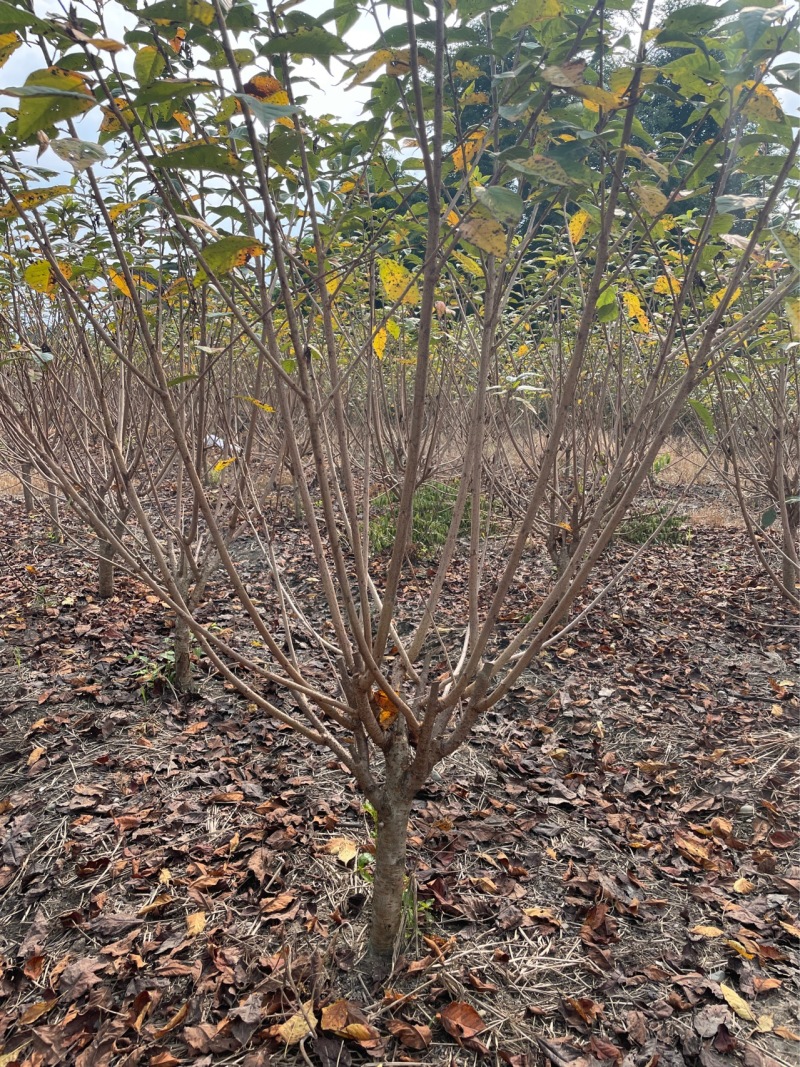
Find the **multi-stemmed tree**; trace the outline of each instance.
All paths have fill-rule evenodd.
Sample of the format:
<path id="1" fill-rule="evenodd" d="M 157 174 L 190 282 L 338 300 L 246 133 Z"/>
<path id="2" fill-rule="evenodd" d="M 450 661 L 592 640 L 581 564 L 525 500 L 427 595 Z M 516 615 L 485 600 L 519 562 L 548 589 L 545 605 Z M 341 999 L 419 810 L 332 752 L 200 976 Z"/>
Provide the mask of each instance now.
<path id="1" fill-rule="evenodd" d="M 64 320 L 65 347 L 43 371 L 20 349 L 0 370 L 0 416 L 8 449 L 56 484 L 84 523 L 167 604 L 219 674 L 273 718 L 331 750 L 378 813 L 370 950 L 377 970 L 389 965 L 400 929 L 408 818 L 414 797 L 438 762 L 454 754 L 558 631 L 699 383 L 725 365 L 730 348 L 776 313 L 796 280 L 796 239 L 786 230 L 787 261 L 741 316 L 734 309 L 772 224 L 791 227 L 780 198 L 795 172 L 798 138 L 773 91 L 791 25 L 783 8 L 695 5 L 658 24 L 653 5 L 546 0 L 413 2 L 358 56 L 345 43 L 350 28 L 374 13 L 346 0 L 316 19 L 299 8 L 199 0 L 125 3 L 130 23 L 119 41 L 105 23 L 102 3 L 62 22 L 41 17 L 20 1 L 1 5 L 0 26 L 30 65 L 3 133 L 0 218 L 18 274 L 49 299 L 42 316 Z M 260 478 L 271 462 L 289 468 L 328 614 L 316 648 L 332 666 L 327 681 L 308 667 L 296 635 L 306 616 L 268 552 L 276 500 Z M 548 540 L 557 565 L 545 601 L 500 647 L 497 626 L 533 538 Z M 420 572 L 414 561 L 414 501 L 420 485 L 436 471 L 453 473 L 449 532 L 436 558 Z M 266 653 L 258 662 L 197 615 L 212 565 L 238 598 Z M 362 117 L 352 125 L 324 113 L 309 89 L 308 60 L 346 72 L 349 87 L 372 86 Z M 41 433 L 35 392 L 56 379 L 84 383 L 86 435 L 57 418 L 60 445 Z M 257 604 L 231 556 L 231 541 L 257 508 L 274 581 Z M 656 92 L 692 105 L 680 141 L 654 142 L 637 116 Z M 377 569 L 369 529 L 376 489 L 395 500 L 393 546 Z M 460 632 L 441 624 L 439 598 L 457 560 L 468 605 Z M 72 186 L 52 185 L 26 161 L 35 142 L 73 163 Z M 71 195 L 81 204 L 80 241 L 64 242 L 52 214 Z M 401 586 L 413 574 L 420 610 L 409 619 L 400 608 Z M 681 52 L 658 77 L 648 53 L 666 45 Z M 741 256 L 719 260 L 732 227 L 746 232 Z M 487 498 L 505 501 L 502 538 L 487 517 Z M 75 478 L 76 468 L 104 472 L 90 492 Z M 766 188 L 750 196 L 747 183 L 767 176 Z M 75 245 L 92 240 L 89 260 Z M 126 174 L 123 196 L 112 173 Z M 276 685 L 290 701 L 270 699 Z"/>

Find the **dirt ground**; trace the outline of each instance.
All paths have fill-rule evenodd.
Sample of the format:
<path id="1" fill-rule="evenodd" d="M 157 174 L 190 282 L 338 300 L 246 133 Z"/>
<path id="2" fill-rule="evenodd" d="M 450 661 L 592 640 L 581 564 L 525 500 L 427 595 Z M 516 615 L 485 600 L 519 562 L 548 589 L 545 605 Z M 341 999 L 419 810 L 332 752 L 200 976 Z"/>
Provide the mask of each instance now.
<path id="1" fill-rule="evenodd" d="M 762 578 L 735 519 L 700 495 L 688 512 L 689 543 L 649 547 L 564 642 L 542 654 L 522 685 L 481 723 L 470 744 L 442 765 L 417 799 L 412 816 L 405 940 L 389 987 L 371 989 L 359 972 L 371 872 L 372 821 L 352 785 L 329 755 L 267 721 L 199 667 L 200 690 L 179 700 L 168 687 L 169 620 L 155 597 L 125 576 L 113 601 L 96 600 L 92 559 L 80 546 L 50 537 L 45 516 L 26 518 L 18 501 L 4 501 L 0 536 L 0 1066 L 133 1066 L 399 1063 L 657 1067 L 795 1064 L 800 1048 L 798 783 L 798 620 Z M 533 610 L 543 585 L 543 561 L 532 553 L 505 622 L 510 631 Z M 313 605 L 313 573 L 288 518 L 281 550 L 297 593 Z M 236 604 L 220 589 L 212 589 L 208 613 L 240 639 Z M 620 540 L 613 545 L 583 603 L 635 549 Z M 442 600 L 457 616 L 463 592 L 453 583 Z"/>

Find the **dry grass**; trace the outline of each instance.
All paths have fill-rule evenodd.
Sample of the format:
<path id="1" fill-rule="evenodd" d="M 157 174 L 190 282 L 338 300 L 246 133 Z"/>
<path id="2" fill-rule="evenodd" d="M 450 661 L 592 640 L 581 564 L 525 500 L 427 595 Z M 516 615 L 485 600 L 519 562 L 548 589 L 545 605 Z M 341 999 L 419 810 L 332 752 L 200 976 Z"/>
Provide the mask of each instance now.
<path id="1" fill-rule="evenodd" d="M 700 506 L 691 512 L 691 522 L 693 526 L 714 530 L 723 530 L 738 529 L 743 526 L 743 521 L 739 512 L 727 506 L 723 502 Z"/>
<path id="2" fill-rule="evenodd" d="M 659 473 L 659 480 L 668 485 L 685 487 L 690 485 L 719 486 L 720 480 L 712 465 L 708 464 L 703 454 L 688 438 L 672 437 L 667 441 L 659 454 L 659 458 L 669 456 L 671 462 Z"/>

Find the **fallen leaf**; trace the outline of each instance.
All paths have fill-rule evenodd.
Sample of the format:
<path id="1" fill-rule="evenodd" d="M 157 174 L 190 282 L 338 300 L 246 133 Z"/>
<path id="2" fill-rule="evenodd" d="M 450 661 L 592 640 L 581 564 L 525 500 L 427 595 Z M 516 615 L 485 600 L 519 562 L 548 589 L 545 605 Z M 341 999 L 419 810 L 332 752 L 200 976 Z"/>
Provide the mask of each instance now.
<path id="1" fill-rule="evenodd" d="M 401 1020 L 388 1020 L 386 1026 L 390 1033 L 397 1038 L 404 1047 L 414 1050 L 423 1050 L 429 1047 L 432 1041 L 432 1033 L 430 1028 L 423 1024 L 414 1024 Z"/>
<path id="2" fill-rule="evenodd" d="M 335 855 L 338 860 L 345 865 L 352 863 L 358 855 L 359 849 L 357 843 L 351 839 L 346 837 L 335 837 L 328 841 L 324 847 L 324 851 L 329 854 Z"/>
<path id="3" fill-rule="evenodd" d="M 721 982 L 720 989 L 725 1000 L 735 1013 L 741 1018 L 746 1021 L 755 1022 L 755 1016 L 747 1003 L 735 990 Z"/>
<path id="4" fill-rule="evenodd" d="M 189 937 L 194 937 L 198 935 L 205 929 L 207 918 L 206 913 L 201 911 L 187 915 L 186 922 L 187 933 Z"/>
<path id="5" fill-rule="evenodd" d="M 478 1012 L 469 1003 L 456 1001 L 451 1003 L 444 1008 L 438 1017 L 445 1031 L 457 1040 L 473 1037 L 481 1033 L 485 1028 L 485 1024 Z"/>
<path id="6" fill-rule="evenodd" d="M 313 1012 L 313 999 L 309 999 L 303 1006 L 301 1010 L 282 1023 L 271 1027 L 269 1033 L 283 1044 L 289 1046 L 296 1045 L 308 1034 L 313 1032 L 319 1022 Z"/>

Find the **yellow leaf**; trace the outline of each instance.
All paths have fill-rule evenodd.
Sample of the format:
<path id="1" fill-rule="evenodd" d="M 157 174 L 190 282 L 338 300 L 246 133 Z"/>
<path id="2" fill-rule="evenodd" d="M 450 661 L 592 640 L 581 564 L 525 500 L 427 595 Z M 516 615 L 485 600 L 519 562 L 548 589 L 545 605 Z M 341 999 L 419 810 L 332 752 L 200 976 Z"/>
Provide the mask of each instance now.
<path id="1" fill-rule="evenodd" d="M 58 261 L 58 271 L 54 270 L 47 261 L 39 261 L 28 266 L 23 275 L 26 284 L 35 291 L 50 294 L 56 291 L 59 273 L 64 280 L 69 280 L 72 275 L 72 268 L 70 264 L 62 261 Z"/>
<path id="2" fill-rule="evenodd" d="M 381 283 L 388 298 L 393 302 L 400 301 L 404 304 L 413 305 L 419 304 L 421 298 L 418 286 L 413 280 L 412 274 L 406 267 L 391 260 L 383 258 L 379 262 L 379 275 Z"/>
<path id="3" fill-rule="evenodd" d="M 596 112 L 601 108 L 608 110 L 613 110 L 622 107 L 625 101 L 622 97 L 597 86 L 585 85 L 578 85 L 573 90 L 583 99 L 585 107 Z"/>
<path id="4" fill-rule="evenodd" d="M 361 84 L 382 66 L 391 60 L 394 54 L 392 50 L 386 49 L 381 49 L 374 53 L 362 66 L 358 68 L 356 75 L 350 83 L 349 87 L 352 88 Z"/>
<path id="5" fill-rule="evenodd" d="M 345 194 L 353 191 L 356 187 L 356 182 L 351 180 L 345 180 L 340 186 L 338 192 Z"/>
<path id="6" fill-rule="evenodd" d="M 625 308 L 629 318 L 635 318 L 642 330 L 650 331 L 650 323 L 642 307 L 639 297 L 635 294 L 625 290 L 621 294 Z"/>
<path id="7" fill-rule="evenodd" d="M 180 277 L 173 282 L 166 290 L 163 297 L 169 302 L 173 301 L 179 296 L 189 292 L 188 280 L 184 277 Z"/>
<path id="8" fill-rule="evenodd" d="M 721 983 L 720 988 L 724 998 L 733 1011 L 741 1018 L 746 1021 L 755 1022 L 755 1017 L 748 1004 L 733 988 Z"/>
<path id="9" fill-rule="evenodd" d="M 800 939 L 800 928 L 793 924 L 787 923 L 782 920 L 779 920 L 780 925 L 792 936 L 796 938 Z"/>
<path id="10" fill-rule="evenodd" d="M 749 951 L 741 942 L 734 939 L 726 939 L 726 944 L 735 952 L 745 959 L 750 960 L 754 958 L 755 954 Z"/>
<path id="11" fill-rule="evenodd" d="M 453 249 L 452 254 L 453 258 L 471 275 L 478 278 L 483 278 L 483 268 L 476 260 L 457 249 Z"/>
<path id="12" fill-rule="evenodd" d="M 714 938 L 722 935 L 724 932 L 721 928 L 711 925 L 698 925 L 689 929 L 688 933 L 698 936 L 710 938 Z"/>
<path id="13" fill-rule="evenodd" d="M 590 214 L 586 211 L 581 209 L 572 216 L 568 225 L 568 230 L 571 241 L 573 245 L 579 244 L 585 234 L 591 218 Z"/>
<path id="14" fill-rule="evenodd" d="M 385 350 L 388 339 L 388 334 L 385 327 L 381 327 L 376 333 L 372 341 L 372 346 L 375 356 L 380 360 L 384 359 Z"/>
<path id="15" fill-rule="evenodd" d="M 741 108 L 744 115 L 749 119 L 773 122 L 783 122 L 784 115 L 778 99 L 775 95 L 766 85 L 752 81 L 746 81 L 737 86 L 738 93 L 737 106 Z"/>
<path id="16" fill-rule="evenodd" d="M 474 217 L 461 224 L 461 232 L 464 238 L 487 253 L 500 257 L 505 256 L 507 245 L 507 235 L 500 223 L 493 219 Z"/>
<path id="17" fill-rule="evenodd" d="M 468 135 L 464 142 L 455 149 L 451 156 L 455 169 L 459 171 L 466 170 L 472 163 L 481 150 L 487 135 L 487 131 L 482 128 Z"/>
<path id="18" fill-rule="evenodd" d="M 481 77 L 484 73 L 481 69 L 475 65 L 462 60 L 455 61 L 455 73 L 462 80 L 467 81 Z"/>
<path id="19" fill-rule="evenodd" d="M 792 296 L 785 299 L 785 307 L 787 316 L 794 339 L 800 339 L 800 297 L 796 296 Z"/>
<path id="20" fill-rule="evenodd" d="M 13 32 L 0 34 L 0 67 L 2 67 L 10 57 L 23 43 L 22 39 L 18 33 Z"/>
<path id="21" fill-rule="evenodd" d="M 123 213 L 145 202 L 143 199 L 113 205 L 109 209 L 109 215 L 112 221 L 116 220 Z"/>
<path id="22" fill-rule="evenodd" d="M 71 191 L 68 185 L 40 188 L 27 191 L 21 191 L 15 194 L 17 203 L 9 202 L 0 205 L 0 219 L 10 219 L 16 217 L 20 210 L 25 210 L 37 208 L 55 197 Z"/>
<path id="23" fill-rule="evenodd" d="M 679 296 L 681 289 L 680 283 L 671 275 L 661 275 L 657 277 L 652 290 L 657 294 Z"/>
<path id="24" fill-rule="evenodd" d="M 460 219 L 458 215 L 454 210 L 450 210 L 445 218 L 446 223 L 453 228 L 459 224 Z"/>
<path id="25" fill-rule="evenodd" d="M 206 913 L 201 911 L 187 915 L 186 922 L 187 933 L 189 937 L 194 937 L 203 932 L 206 926 Z"/>
<path id="26" fill-rule="evenodd" d="M 187 115 L 186 115 L 181 112 L 174 112 L 172 117 L 178 124 L 183 131 L 188 134 L 191 132 L 191 122 Z"/>
<path id="27" fill-rule="evenodd" d="M 131 291 L 126 280 L 123 275 L 113 269 L 109 269 L 109 281 L 121 291 L 126 297 L 131 297 Z"/>
<path id="28" fill-rule="evenodd" d="M 715 293 L 710 296 L 709 299 L 713 307 L 717 308 L 720 304 L 728 291 L 727 287 L 723 287 Z M 742 292 L 741 288 L 737 288 L 733 293 L 728 303 L 729 308 L 738 298 Z"/>
<path id="29" fill-rule="evenodd" d="M 460 103 L 462 107 L 475 106 L 481 104 L 485 104 L 489 103 L 489 97 L 487 93 L 481 92 L 471 92 L 464 94 L 461 98 Z"/>
<path id="30" fill-rule="evenodd" d="M 244 396 L 240 398 L 253 404 L 260 409 L 268 413 L 272 413 L 276 410 L 270 405 L 258 400 L 251 396 Z"/>
<path id="31" fill-rule="evenodd" d="M 114 54 L 126 49 L 127 46 L 123 43 L 113 39 L 103 38 L 90 38 L 86 43 L 92 45 L 100 50 Z"/>
<path id="32" fill-rule="evenodd" d="M 774 1021 L 771 1015 L 763 1014 L 758 1017 L 757 1024 L 757 1032 L 762 1033 L 768 1033 L 772 1031 L 774 1027 Z"/>
<path id="33" fill-rule="evenodd" d="M 634 188 L 637 198 L 645 212 L 652 217 L 656 217 L 662 213 L 667 205 L 668 199 L 657 187 L 640 183 L 635 183 Z"/>
<path id="34" fill-rule="evenodd" d="M 219 461 L 212 467 L 212 472 L 219 473 L 225 470 L 229 466 L 235 462 L 237 457 L 233 456 Z"/>
<path id="35" fill-rule="evenodd" d="M 302 1010 L 291 1017 L 283 1023 L 271 1028 L 270 1033 L 282 1043 L 289 1046 L 296 1045 L 308 1034 L 313 1032 L 317 1025 L 318 1020 L 313 1013 L 313 999 L 309 999 L 303 1006 Z"/>

